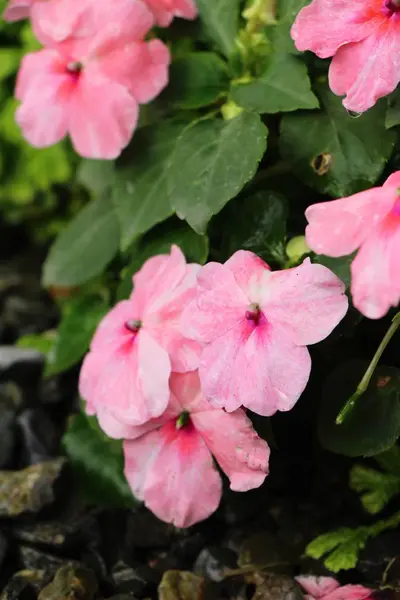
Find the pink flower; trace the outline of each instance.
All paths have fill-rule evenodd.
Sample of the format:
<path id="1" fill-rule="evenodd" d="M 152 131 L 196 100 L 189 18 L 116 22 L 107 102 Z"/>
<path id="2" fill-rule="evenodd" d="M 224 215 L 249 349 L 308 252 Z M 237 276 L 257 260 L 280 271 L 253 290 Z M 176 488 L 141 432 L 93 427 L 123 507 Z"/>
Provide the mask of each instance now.
<path id="1" fill-rule="evenodd" d="M 274 272 L 255 254 L 245 251 L 237 251 L 225 264 L 211 263 L 202 268 L 198 276 L 197 297 L 184 312 L 182 319 L 182 329 L 187 336 L 206 344 L 201 356 L 199 372 L 204 395 L 216 406 L 223 407 L 230 412 L 242 405 L 261 415 L 270 416 L 278 410 L 286 411 L 291 409 L 301 394 L 310 376 L 311 361 L 306 345 L 318 342 L 326 337 L 345 315 L 348 305 L 342 282 L 328 269 L 320 265 L 312 265 L 308 258 L 297 268 Z"/>
<path id="2" fill-rule="evenodd" d="M 150 9 L 153 13 L 157 23 L 159 26 L 164 27 L 169 26 L 175 16 L 190 20 L 195 19 L 197 15 L 196 5 L 194 0 L 145 0 Z"/>
<path id="3" fill-rule="evenodd" d="M 152 418 L 160 416 L 166 409 L 169 399 L 169 378 L 171 370 L 182 372 L 196 369 L 201 348 L 199 344 L 183 337 L 179 329 L 179 319 L 184 305 L 192 299 L 195 293 L 195 281 L 199 265 L 187 264 L 179 248 L 173 246 L 170 254 L 151 257 L 134 277 L 134 290 L 129 300 L 119 302 L 100 323 L 91 344 L 90 351 L 84 361 L 80 376 L 80 394 L 87 403 L 87 412 L 92 414 L 106 412 L 121 425 L 140 425 Z"/>
<path id="4" fill-rule="evenodd" d="M 235 491 L 246 491 L 260 486 L 268 473 L 269 448 L 266 442 L 258 437 L 245 413 L 240 409 L 230 414 L 210 406 L 201 393 L 197 371 L 186 374 L 172 374 L 170 379 L 171 397 L 167 410 L 161 417 L 136 428 L 130 428 L 129 439 L 124 442 L 125 474 L 135 496 L 144 501 L 147 507 L 155 513 L 157 517 L 178 527 L 187 527 L 210 516 L 218 507 L 222 492 L 222 481 L 213 461 L 212 455 L 230 480 L 230 488 Z"/>
<path id="5" fill-rule="evenodd" d="M 347 95 L 343 103 L 347 109 L 358 112 L 362 112 L 373 106 L 378 99 L 392 92 L 400 81 L 400 64 L 398 58 L 400 46 L 400 6 L 398 0 L 313 0 L 310 4 L 302 9 L 298 15 L 291 32 L 297 48 L 302 51 L 310 50 L 322 58 L 333 57 L 329 72 L 329 81 L 332 91 L 338 95 Z"/>
<path id="6" fill-rule="evenodd" d="M 149 102 L 163 89 L 168 79 L 169 51 L 160 40 L 141 41 L 153 24 L 152 14 L 140 0 L 120 0 L 116 3 L 101 2 L 95 19 L 96 33 L 88 34 L 92 25 L 80 21 L 73 33 L 61 43 L 51 43 L 50 32 L 62 37 L 61 31 L 50 28 L 38 38 L 52 47 L 24 56 L 17 81 L 16 94 L 22 105 L 17 109 L 16 118 L 27 140 L 36 147 L 50 146 L 70 134 L 74 146 L 78 153 L 85 157 L 109 159 L 117 157 L 130 140 L 137 123 L 139 104 Z"/>
<path id="7" fill-rule="evenodd" d="M 317 253 L 335 257 L 350 254 L 360 248 L 351 266 L 352 281 L 351 288 L 354 306 L 363 314 L 369 318 L 376 319 L 383 317 L 390 307 L 397 305 L 400 299 L 400 271 L 398 258 L 400 250 L 400 170 L 389 177 L 383 186 L 365 191 L 346 198 L 312 205 L 306 211 L 306 217 L 309 223 L 306 232 L 306 240 L 309 247 Z"/>
<path id="8" fill-rule="evenodd" d="M 30 15 L 30 11 L 33 0 L 11 0 L 3 14 L 3 19 L 9 22 L 13 22 L 28 18 Z"/>
<path id="9" fill-rule="evenodd" d="M 330 577 L 318 577 L 308 575 L 310 576 L 299 576 L 295 578 L 299 585 L 308 593 L 305 596 L 305 600 L 366 600 L 372 597 L 372 590 L 360 585 L 346 585 L 341 587 L 339 583 L 334 579 Z"/>

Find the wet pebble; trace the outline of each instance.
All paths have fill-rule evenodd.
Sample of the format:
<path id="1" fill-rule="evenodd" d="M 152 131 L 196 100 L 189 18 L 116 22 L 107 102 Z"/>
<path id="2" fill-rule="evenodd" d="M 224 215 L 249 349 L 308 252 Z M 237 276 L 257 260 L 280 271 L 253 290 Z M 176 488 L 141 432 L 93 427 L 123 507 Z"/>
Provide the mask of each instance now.
<path id="1" fill-rule="evenodd" d="M 3 380 L 8 379 L 16 381 L 21 381 L 24 383 L 28 380 L 38 380 L 41 375 L 44 363 L 44 355 L 40 352 L 36 350 L 27 348 L 22 348 L 4 345 L 0 347 L 0 376 Z"/>
<path id="2" fill-rule="evenodd" d="M 18 406 L 22 399 L 22 395 L 16 385 L 11 383 L 0 385 L 0 469 L 11 465 L 13 459 L 17 436 L 17 427 L 16 423 Z"/>
<path id="3" fill-rule="evenodd" d="M 158 588 L 159 600 L 201 600 L 204 596 L 204 579 L 188 571 L 182 571 L 172 570 L 165 573 Z"/>
<path id="4" fill-rule="evenodd" d="M 131 593 L 139 598 L 143 598 L 150 594 L 156 588 L 160 581 L 160 575 L 153 569 L 145 565 L 139 564 L 133 566 L 129 565 L 123 561 L 118 561 L 112 570 L 112 578 L 116 592 L 121 593 Z"/>
<path id="5" fill-rule="evenodd" d="M 17 422 L 21 432 L 22 442 L 22 460 L 23 464 L 32 465 L 45 461 L 57 455 L 59 448 L 61 433 L 57 431 L 55 425 L 48 416 L 45 411 L 37 408 L 28 408 L 21 413 L 18 417 Z"/>
<path id="6" fill-rule="evenodd" d="M 200 553 L 194 565 L 193 569 L 195 573 L 214 582 L 218 582 L 222 581 L 230 570 L 236 568 L 237 564 L 237 555 L 231 550 L 219 547 L 211 547 L 209 548 L 204 548 Z"/>
<path id="7" fill-rule="evenodd" d="M 20 561 L 26 569 L 35 570 L 44 570 L 49 572 L 53 572 L 58 568 L 64 564 L 66 560 L 33 547 L 21 545 L 19 548 Z"/>
<path id="8" fill-rule="evenodd" d="M 81 567 L 76 567 L 72 565 L 63 565 L 56 573 L 52 582 L 42 589 L 37 600 L 93 600 L 97 591 L 97 582 L 94 574 L 91 570 Z"/>
<path id="9" fill-rule="evenodd" d="M 55 498 L 54 486 L 60 475 L 65 463 L 65 458 L 57 458 L 57 459 L 28 467 L 19 471 L 0 471 L 0 517 L 15 517 L 25 513 L 37 513 L 44 507 L 52 503 Z"/>
<path id="10" fill-rule="evenodd" d="M 15 573 L 3 590 L 0 596 L 0 600 L 37 600 L 38 594 L 43 587 L 48 583 L 48 579 L 46 573 L 42 571 L 23 570 Z"/>
<path id="11" fill-rule="evenodd" d="M 253 582 L 256 587 L 252 600 L 303 600 L 304 598 L 300 588 L 294 579 L 285 575 L 269 573 L 260 573 L 256 572 L 253 576 Z"/>

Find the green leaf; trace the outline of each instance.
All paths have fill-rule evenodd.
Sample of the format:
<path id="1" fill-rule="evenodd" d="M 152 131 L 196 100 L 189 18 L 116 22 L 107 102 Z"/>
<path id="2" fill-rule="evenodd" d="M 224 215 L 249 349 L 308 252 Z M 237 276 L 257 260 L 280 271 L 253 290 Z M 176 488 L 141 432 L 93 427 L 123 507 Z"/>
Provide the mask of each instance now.
<path id="1" fill-rule="evenodd" d="M 375 514 L 381 511 L 395 495 L 400 494 L 400 477 L 393 475 L 381 472 L 363 465 L 356 465 L 351 469 L 350 476 L 350 487 L 355 491 L 361 495 L 361 501 L 365 509 L 371 514 Z"/>
<path id="2" fill-rule="evenodd" d="M 397 88 L 394 92 L 387 97 L 387 105 L 388 105 L 387 109 L 385 122 L 385 126 L 389 129 L 400 124 L 400 93 Z"/>
<path id="3" fill-rule="evenodd" d="M 280 147 L 283 158 L 303 182 L 321 192 L 332 196 L 341 197 L 353 194 L 374 184 L 380 175 L 392 151 L 395 140 L 395 131 L 385 130 L 385 102 L 381 101 L 374 107 L 357 118 L 350 116 L 342 104 L 341 100 L 325 87 L 320 86 L 318 90 L 323 110 L 310 113 L 301 113 L 284 116 L 281 123 L 281 132 Z"/>
<path id="4" fill-rule="evenodd" d="M 309 3 L 309 0 L 280 0 L 277 6 L 278 10 L 277 11 L 278 22 L 276 26 L 269 28 L 268 32 L 275 50 L 279 49 L 279 51 L 295 54 L 301 54 L 295 47 L 294 43 L 290 34 L 290 30 L 297 15 L 304 6 Z"/>
<path id="5" fill-rule="evenodd" d="M 358 400 L 354 408 L 341 425 L 336 425 L 335 421 L 340 409 L 356 390 L 358 384 L 365 372 L 367 365 L 360 361 L 354 360 L 340 366 L 328 377 L 323 390 L 323 400 L 320 411 L 318 429 L 319 438 L 322 446 L 331 451 L 353 457 L 365 455 L 372 456 L 385 450 L 393 445 L 400 433 L 400 370 L 395 368 L 382 366 L 378 367 L 367 390 Z"/>
<path id="6" fill-rule="evenodd" d="M 77 414 L 71 418 L 66 432 L 62 441 L 64 449 L 71 463 L 81 489 L 89 501 L 98 505 L 118 507 L 133 507 L 138 503 L 133 496 L 123 473 L 123 465 L 122 442 L 107 438 L 97 425 L 96 419 L 90 418 L 83 414 Z"/>
<path id="7" fill-rule="evenodd" d="M 113 183 L 115 167 L 115 162 L 108 160 L 95 160 L 83 159 L 80 164 L 77 174 L 77 180 L 89 190 L 97 195 L 109 189 Z"/>
<path id="8" fill-rule="evenodd" d="M 133 257 L 129 265 L 124 270 L 122 280 L 117 292 L 117 299 L 120 300 L 128 298 L 132 290 L 132 277 L 142 266 L 147 259 L 158 254 L 169 254 L 172 244 L 179 246 L 185 255 L 188 262 L 192 262 L 203 264 L 206 262 L 208 254 L 208 237 L 196 234 L 186 223 L 181 222 L 175 217 L 159 225 L 158 225 L 136 242 L 130 250 L 130 253 Z"/>
<path id="9" fill-rule="evenodd" d="M 119 245 L 119 226 L 111 200 L 105 194 L 86 205 L 63 231 L 52 246 L 44 265 L 43 276 L 43 282 L 45 286 L 55 285 L 64 286 L 73 286 L 78 285 L 100 274 L 117 253 Z"/>
<path id="10" fill-rule="evenodd" d="M 200 121 L 187 127 L 179 139 L 172 155 L 168 174 L 170 199 L 178 217 L 186 220 L 197 233 L 203 234 L 211 217 L 219 212 L 229 200 L 233 198 L 254 175 L 266 149 L 266 140 L 268 131 L 257 115 L 244 112 L 233 119 L 226 121 L 217 119 Z"/>
<path id="11" fill-rule="evenodd" d="M 121 250 L 126 250 L 139 235 L 144 233 L 173 214 L 173 210 L 169 201 L 167 186 L 167 176 L 171 154 L 178 138 L 188 123 L 180 121 L 160 123 L 155 126 L 144 127 L 136 132 L 131 145 L 121 156 L 116 165 L 116 177 L 112 197 L 121 228 Z"/>
<path id="12" fill-rule="evenodd" d="M 312 558 L 319 559 L 328 554 L 324 561 L 325 566 L 331 571 L 336 573 L 342 570 L 350 569 L 355 567 L 357 563 L 359 553 L 365 546 L 366 542 L 371 535 L 367 527 L 361 527 L 356 529 L 346 528 L 342 528 L 335 531 L 320 535 L 309 544 L 306 549 L 306 554 Z"/>
<path id="13" fill-rule="evenodd" d="M 313 262 L 323 265 L 330 269 L 333 273 L 339 277 L 345 285 L 346 289 L 350 288 L 351 278 L 351 269 L 350 271 L 351 264 L 354 258 L 355 254 L 353 254 L 346 256 L 334 258 L 323 255 L 315 255 L 313 258 Z"/>
<path id="14" fill-rule="evenodd" d="M 228 93 L 229 75 L 227 65 L 217 54 L 210 52 L 193 52 L 178 58 L 171 65 L 168 87 L 161 98 L 171 106 L 184 109 L 197 109 L 212 104 Z"/>
<path id="15" fill-rule="evenodd" d="M 240 249 L 249 250 L 257 254 L 266 261 L 284 263 L 287 257 L 285 252 L 286 238 L 286 226 L 288 207 L 285 197 L 271 190 L 262 190 L 249 197 L 229 204 L 223 215 L 224 222 L 229 224 L 222 229 L 222 243 L 223 253 L 227 258 Z"/>
<path id="16" fill-rule="evenodd" d="M 50 352 L 54 345 L 55 341 L 55 331 L 51 330 L 38 334 L 29 334 L 22 336 L 17 340 L 15 345 L 20 348 L 28 348 L 37 350 L 46 356 Z"/>
<path id="17" fill-rule="evenodd" d="M 312 91 L 306 67 L 299 58 L 288 54 L 274 53 L 268 59 L 265 69 L 260 77 L 248 83 L 238 83 L 234 84 L 231 91 L 233 100 L 239 105 L 247 109 L 262 113 L 274 114 L 273 113 L 294 111 L 300 109 L 318 109 L 319 103 L 317 98 Z"/>
<path id="18" fill-rule="evenodd" d="M 0 48 L 0 81 L 1 81 L 12 75 L 17 71 L 21 58 L 21 50 L 18 48 Z"/>
<path id="19" fill-rule="evenodd" d="M 397 445 L 393 445 L 392 447 L 385 451 L 381 453 L 374 456 L 374 460 L 378 463 L 380 467 L 389 473 L 400 477 L 400 447 Z"/>
<path id="20" fill-rule="evenodd" d="M 338 572 L 341 570 L 353 569 L 356 565 L 360 551 L 364 548 L 366 543 L 370 538 L 375 537 L 386 530 L 396 528 L 400 523 L 400 511 L 387 519 L 378 521 L 369 526 L 362 526 L 358 528 L 342 528 L 319 536 L 312 541 L 306 548 L 306 554 L 312 558 L 320 559 L 325 555 L 324 563 L 327 568 L 333 572 Z"/>
<path id="21" fill-rule="evenodd" d="M 220 51 L 228 57 L 232 54 L 235 49 L 235 39 L 238 33 L 239 23 L 239 18 L 240 0 L 196 0 L 196 3 L 201 21 L 202 21 L 207 35 L 213 40 L 218 47 Z"/>
<path id="22" fill-rule="evenodd" d="M 50 353 L 48 354 L 45 374 L 48 376 L 56 374 L 69 368 L 78 362 L 83 356 L 88 349 L 91 340 L 98 324 L 109 308 L 108 303 L 102 295 L 98 294 L 90 294 L 92 295 L 78 297 L 74 298 L 65 306 L 60 324 L 57 331 L 56 341 Z"/>

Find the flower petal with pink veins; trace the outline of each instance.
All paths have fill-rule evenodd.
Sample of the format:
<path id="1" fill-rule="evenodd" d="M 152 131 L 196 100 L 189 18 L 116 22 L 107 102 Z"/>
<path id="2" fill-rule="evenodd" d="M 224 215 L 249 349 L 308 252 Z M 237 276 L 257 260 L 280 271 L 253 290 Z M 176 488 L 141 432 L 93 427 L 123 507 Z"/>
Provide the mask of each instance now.
<path id="1" fill-rule="evenodd" d="M 33 0 L 11 0 L 8 4 L 3 14 L 3 19 L 8 22 L 14 22 L 25 19 L 29 18 Z"/>
<path id="2" fill-rule="evenodd" d="M 259 256 L 249 251 L 240 250 L 233 254 L 229 260 L 224 263 L 224 267 L 229 269 L 232 272 L 237 283 L 246 295 L 250 302 L 258 302 L 258 290 L 263 281 L 268 280 L 271 269 Z"/>
<path id="3" fill-rule="evenodd" d="M 378 319 L 384 316 L 392 306 L 397 306 L 400 299 L 400 270 L 398 266 L 398 258 L 400 250 L 400 229 L 399 224 L 389 218 L 368 239 L 361 247 L 351 266 L 352 279 L 351 284 L 351 290 L 354 306 L 365 316 L 372 319 Z"/>
<path id="4" fill-rule="evenodd" d="M 27 54 L 22 60 L 20 70 L 18 74 L 16 88 L 16 97 L 22 102 L 16 112 L 16 121 L 21 128 L 25 138 L 35 147 L 47 147 L 63 139 L 67 132 L 70 112 L 72 92 L 71 81 L 57 52 L 45 49 L 35 53 Z"/>
<path id="5" fill-rule="evenodd" d="M 363 586 L 359 585 L 347 585 L 338 588 L 331 593 L 322 598 L 324 600 L 366 600 L 372 598 L 372 590 Z"/>
<path id="6" fill-rule="evenodd" d="M 129 342 L 133 336 L 132 332 L 125 327 L 125 323 L 132 320 L 140 320 L 141 316 L 135 309 L 134 303 L 130 300 L 123 300 L 116 304 L 101 320 L 93 337 L 90 346 L 91 350 L 103 350 L 107 352 L 114 348 L 118 349 L 122 345 Z"/>
<path id="7" fill-rule="evenodd" d="M 329 84 L 333 92 L 338 95 L 347 95 L 342 104 L 349 110 L 360 113 L 372 107 L 378 99 L 391 93 L 397 86 L 400 80 L 399 33 L 398 21 L 391 19 L 362 41 L 342 47 L 338 50 L 331 63 L 329 73 Z"/>
<path id="8" fill-rule="evenodd" d="M 73 145 L 80 155 L 88 158 L 107 159 L 117 158 L 125 146 L 129 143 L 137 123 L 139 109 L 136 101 L 122 85 L 105 77 L 90 65 L 81 72 L 74 92 L 69 121 L 69 131 Z"/>
<path id="9" fill-rule="evenodd" d="M 232 272 L 224 265 L 212 262 L 201 268 L 197 277 L 197 285 L 198 291 L 197 298 L 187 306 L 182 315 L 181 322 L 181 330 L 186 336 L 202 342 L 212 341 L 215 337 L 225 333 L 245 318 L 246 309 L 250 302 L 239 286 Z"/>
<path id="10" fill-rule="evenodd" d="M 181 411 L 189 411 L 191 414 L 210 410 L 210 404 L 205 400 L 200 387 L 200 379 L 197 371 L 194 371 L 183 374 L 179 373 L 172 373 L 170 379 L 170 386 L 172 398 L 175 398 L 181 407 Z"/>
<path id="11" fill-rule="evenodd" d="M 213 462 L 212 456 L 201 437 L 190 424 L 178 430 L 173 421 L 160 429 L 135 440 L 124 441 L 125 467 L 125 474 L 134 494 L 145 502 L 146 506 L 160 519 L 172 523 L 177 527 L 188 527 L 210 516 L 218 507 L 222 492 L 222 482 Z"/>
<path id="12" fill-rule="evenodd" d="M 300 266 L 285 270 L 273 272 L 265 287 L 260 304 L 267 320 L 279 325 L 285 332 L 288 340 L 297 345 L 307 345 L 316 343 L 326 338 L 344 317 L 348 309 L 348 300 L 345 294 L 345 287 L 341 280 L 329 269 L 321 265 L 311 263 L 310 259 L 306 259 Z"/>
<path id="13" fill-rule="evenodd" d="M 338 49 L 344 45 L 362 40 L 371 34 L 385 21 L 385 17 L 379 8 L 375 10 L 364 0 L 313 0 L 310 4 L 303 8 L 298 15 L 291 30 L 291 35 L 299 51 L 311 50 L 321 58 L 327 58 L 333 56 Z"/>
<path id="14" fill-rule="evenodd" d="M 397 192 L 389 186 L 381 188 L 374 188 L 337 200 L 315 204 L 308 207 L 305 214 L 309 224 L 306 229 L 306 243 L 316 253 L 336 257 L 351 254 L 364 242 L 378 225 L 390 212 L 394 204 Z"/>
<path id="15" fill-rule="evenodd" d="M 307 383 L 311 368 L 311 360 L 307 348 L 296 346 L 286 339 L 284 332 L 266 323 L 260 324 L 253 329 L 248 322 L 243 322 L 205 347 L 202 354 L 199 372 L 204 395 L 214 406 L 223 407 L 230 413 L 242 405 L 256 413 L 265 416 L 272 416 L 277 410 L 284 411 L 290 410 L 299 398 Z"/>
<path id="16" fill-rule="evenodd" d="M 267 443 L 257 435 L 250 421 L 243 410 L 239 409 L 229 414 L 221 410 L 212 410 L 193 413 L 191 418 L 196 429 L 200 434 L 221 468 L 229 478 L 231 490 L 244 492 L 259 487 L 264 481 L 269 472 L 268 465 L 270 452 Z"/>
<path id="17" fill-rule="evenodd" d="M 96 34 L 96 24 L 93 17 L 93 4 L 92 0 L 81 0 L 77 3 L 72 0 L 33 0 L 31 8 L 31 20 L 33 29 L 36 36 L 43 45 L 52 46 L 72 35 L 87 36 Z"/>
<path id="18" fill-rule="evenodd" d="M 152 11 L 159 27 L 166 27 L 170 25 L 174 17 L 175 16 L 190 20 L 195 19 L 197 15 L 197 11 L 194 0 L 145 0 L 147 4 Z"/>
<path id="19" fill-rule="evenodd" d="M 294 578 L 300 586 L 313 598 L 316 600 L 323 599 L 328 594 L 339 588 L 340 584 L 334 578 L 330 577 L 307 575 L 309 576 L 298 576 Z"/>

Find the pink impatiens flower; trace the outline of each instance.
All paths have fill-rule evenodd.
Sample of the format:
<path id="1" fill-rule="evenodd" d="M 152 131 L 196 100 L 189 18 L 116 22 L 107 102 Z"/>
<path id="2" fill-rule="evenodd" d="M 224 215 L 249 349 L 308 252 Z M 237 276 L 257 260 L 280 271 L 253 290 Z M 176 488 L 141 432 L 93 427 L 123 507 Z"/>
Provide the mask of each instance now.
<path id="1" fill-rule="evenodd" d="M 69 37 L 60 43 L 52 43 L 49 35 L 51 28 L 38 39 L 49 46 L 44 50 L 26 55 L 23 59 L 16 86 L 16 95 L 22 105 L 17 109 L 16 118 L 26 139 L 36 147 L 50 146 L 70 134 L 74 146 L 78 153 L 89 158 L 111 159 L 117 157 L 130 140 L 138 120 L 139 104 L 149 102 L 165 87 L 168 79 L 169 51 L 160 40 L 142 41 L 153 24 L 152 14 L 140 0 L 120 0 L 115 3 L 99 2 L 95 16 L 96 32 L 88 35 L 91 25 L 80 21 Z"/>
<path id="2" fill-rule="evenodd" d="M 336 257 L 350 254 L 360 248 L 351 266 L 351 289 L 354 306 L 368 318 L 375 319 L 383 317 L 391 306 L 397 306 L 400 299 L 400 268 L 399 264 L 400 240 L 400 170 L 389 177 L 383 186 L 358 193 L 349 197 L 310 206 L 305 213 L 309 224 L 306 230 L 306 240 L 309 247 L 316 253 Z"/>
<path id="3" fill-rule="evenodd" d="M 152 11 L 158 25 L 162 27 L 169 26 L 175 16 L 190 20 L 195 19 L 197 15 L 197 11 L 195 3 L 195 0 L 144 0 Z"/>
<path id="4" fill-rule="evenodd" d="M 319 577 L 308 575 L 310 576 L 299 576 L 295 578 L 298 583 L 307 593 L 305 596 L 305 600 L 366 600 L 372 598 L 372 590 L 360 585 L 348 585 L 342 586 L 334 579 L 330 577 Z"/>
<path id="5" fill-rule="evenodd" d="M 320 341 L 329 335 L 346 313 L 348 305 L 342 282 L 328 269 L 305 260 L 301 266 L 283 271 L 271 272 L 267 264 L 250 251 L 237 251 L 225 264 L 211 263 L 202 268 L 198 276 L 197 296 L 183 313 L 182 330 L 187 336 L 206 344 L 201 356 L 199 371 L 204 396 L 217 407 L 223 407 L 230 412 L 242 405 L 261 415 L 269 416 L 278 411 L 290 410 L 301 394 L 309 378 L 311 366 L 310 356 L 306 346 Z"/>
<path id="6" fill-rule="evenodd" d="M 400 82 L 400 64 L 398 57 L 400 46 L 400 3 L 396 0 L 314 0 L 300 11 L 292 28 L 292 36 L 298 50 L 311 50 L 321 58 L 334 57 L 331 63 L 329 73 L 329 83 L 333 92 L 338 95 L 347 95 L 343 103 L 347 109 L 358 112 L 362 112 L 373 106 L 378 99 L 392 92 Z"/>
<path id="7" fill-rule="evenodd" d="M 183 374 L 172 374 L 170 379 L 171 397 L 167 411 L 159 418 L 125 432 L 131 438 L 124 442 L 125 474 L 135 496 L 144 501 L 147 507 L 155 513 L 157 517 L 178 527 L 187 527 L 210 516 L 218 507 L 222 492 L 221 478 L 213 462 L 212 455 L 230 480 L 230 488 L 235 491 L 246 491 L 260 486 L 268 473 L 269 449 L 267 443 L 258 437 L 244 411 L 240 409 L 230 414 L 222 410 L 213 408 L 202 396 L 197 372 Z"/>
<path id="8" fill-rule="evenodd" d="M 182 372 L 196 369 L 201 348 L 200 344 L 184 338 L 179 329 L 179 319 L 184 305 L 194 297 L 196 276 L 199 266 L 194 264 L 186 264 L 185 259 L 179 248 L 172 246 L 171 254 L 151 257 L 134 277 L 134 289 L 129 300 L 119 302 L 100 323 L 91 344 L 90 351 L 84 361 L 80 376 L 80 394 L 87 403 L 87 413 L 109 416 L 113 423 L 140 425 L 152 418 L 160 416 L 166 408 L 169 400 L 169 377 L 172 370 Z"/>

